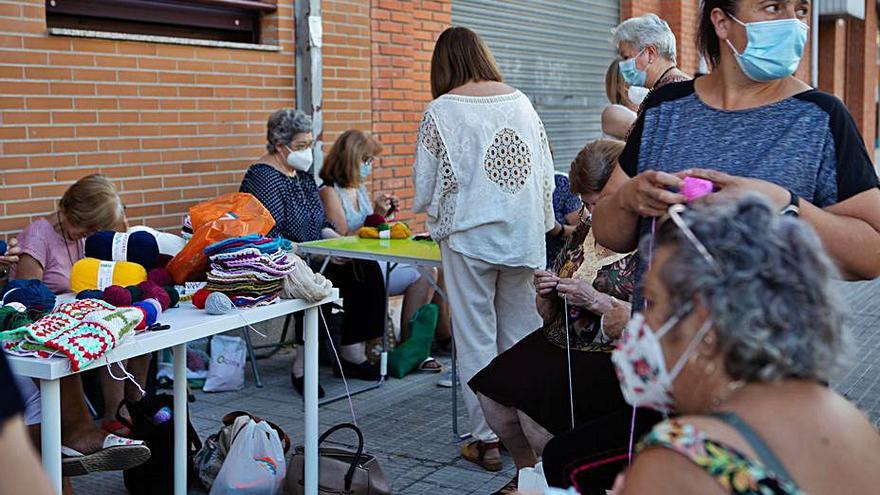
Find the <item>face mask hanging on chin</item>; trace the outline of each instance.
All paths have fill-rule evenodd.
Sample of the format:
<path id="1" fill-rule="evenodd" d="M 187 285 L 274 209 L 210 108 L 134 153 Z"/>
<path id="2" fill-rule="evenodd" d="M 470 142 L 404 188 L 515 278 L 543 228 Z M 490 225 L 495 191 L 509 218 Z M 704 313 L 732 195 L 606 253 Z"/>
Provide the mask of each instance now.
<path id="1" fill-rule="evenodd" d="M 750 79 L 756 82 L 767 82 L 790 76 L 797 70 L 807 41 L 809 26 L 797 19 L 786 19 L 745 23 L 730 14 L 734 21 L 745 27 L 747 38 L 747 45 L 742 53 L 738 52 L 729 39 L 725 41 L 734 54 L 738 64 L 745 75 Z"/>

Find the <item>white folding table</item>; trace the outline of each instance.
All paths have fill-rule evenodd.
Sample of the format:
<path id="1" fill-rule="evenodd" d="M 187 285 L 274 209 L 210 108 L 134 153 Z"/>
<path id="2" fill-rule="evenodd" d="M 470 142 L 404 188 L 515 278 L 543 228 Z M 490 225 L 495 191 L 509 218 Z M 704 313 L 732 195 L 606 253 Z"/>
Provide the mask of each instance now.
<path id="1" fill-rule="evenodd" d="M 305 404 L 304 433 L 305 465 L 304 482 L 306 495 L 317 495 L 318 483 L 318 307 L 339 300 L 339 290 L 334 288 L 332 294 L 320 302 L 312 303 L 301 300 L 284 300 L 272 305 L 239 311 L 228 315 L 212 316 L 186 302 L 160 316 L 160 323 L 172 326 L 167 330 L 143 333 L 127 340 L 86 369 L 91 369 L 172 347 L 174 358 L 174 450 L 175 454 L 174 495 L 187 495 L 187 472 L 186 468 L 187 434 L 186 344 L 191 341 L 240 328 L 247 325 L 305 310 L 304 327 L 305 355 L 304 400 Z M 70 369 L 68 359 L 57 357 L 48 359 L 8 356 L 8 361 L 16 374 L 40 380 L 42 417 L 41 440 L 43 465 L 55 488 L 61 492 L 61 430 L 60 379 L 75 374 Z"/>

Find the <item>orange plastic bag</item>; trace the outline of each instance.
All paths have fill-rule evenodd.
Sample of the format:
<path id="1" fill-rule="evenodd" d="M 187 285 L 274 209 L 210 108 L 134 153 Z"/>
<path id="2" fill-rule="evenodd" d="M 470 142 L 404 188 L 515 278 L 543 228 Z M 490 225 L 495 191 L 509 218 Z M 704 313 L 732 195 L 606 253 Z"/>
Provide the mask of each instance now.
<path id="1" fill-rule="evenodd" d="M 203 278 L 208 268 L 204 249 L 211 244 L 228 238 L 254 234 L 266 235 L 274 227 L 275 222 L 270 212 L 250 193 L 231 193 L 196 205 L 190 209 L 190 217 L 193 229 L 193 236 L 184 247 L 168 264 L 166 268 L 172 276 L 177 285 Z"/>

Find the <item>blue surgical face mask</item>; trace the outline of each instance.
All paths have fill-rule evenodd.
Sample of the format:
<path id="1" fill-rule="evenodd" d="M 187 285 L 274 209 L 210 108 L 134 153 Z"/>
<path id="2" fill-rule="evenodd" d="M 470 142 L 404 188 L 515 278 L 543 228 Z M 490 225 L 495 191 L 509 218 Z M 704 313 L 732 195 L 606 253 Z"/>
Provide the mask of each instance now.
<path id="1" fill-rule="evenodd" d="M 646 70 L 639 70 L 636 66 L 636 59 L 642 54 L 644 50 L 641 50 L 635 57 L 619 62 L 619 70 L 620 74 L 629 85 L 632 86 L 645 87 L 647 78 L 647 74 Z"/>
<path id="2" fill-rule="evenodd" d="M 362 180 L 368 178 L 372 171 L 372 159 L 368 159 L 360 164 L 360 176 Z"/>
<path id="3" fill-rule="evenodd" d="M 747 36 L 747 46 L 743 52 L 739 53 L 729 40 L 725 41 L 733 51 L 740 67 L 748 78 L 757 82 L 765 82 L 779 79 L 792 75 L 798 68 L 807 41 L 809 26 L 797 19 L 786 19 L 745 23 L 730 15 L 732 19 L 745 27 Z"/>

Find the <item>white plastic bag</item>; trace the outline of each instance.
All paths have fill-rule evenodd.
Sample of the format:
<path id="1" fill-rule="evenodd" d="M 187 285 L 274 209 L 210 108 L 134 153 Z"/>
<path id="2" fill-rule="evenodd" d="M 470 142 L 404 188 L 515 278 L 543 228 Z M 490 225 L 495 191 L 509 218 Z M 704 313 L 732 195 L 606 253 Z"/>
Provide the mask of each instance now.
<path id="1" fill-rule="evenodd" d="M 207 377 L 203 389 L 206 392 L 236 391 L 244 388 L 244 382 L 246 351 L 246 344 L 240 337 L 217 335 L 212 338 L 210 346 L 210 353 L 211 357 Z"/>
<path id="2" fill-rule="evenodd" d="M 277 432 L 264 421 L 258 423 L 251 419 L 238 433 L 210 490 L 210 495 L 277 495 L 281 493 L 282 484 L 286 471 L 286 463 L 282 445 Z"/>
<path id="3" fill-rule="evenodd" d="M 519 470 L 518 477 L 518 489 L 522 492 L 535 492 L 542 493 L 549 488 L 544 474 L 542 461 L 533 467 L 527 467 Z"/>

